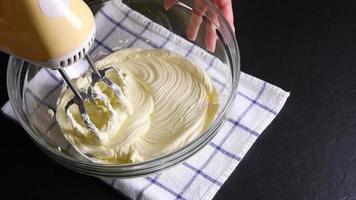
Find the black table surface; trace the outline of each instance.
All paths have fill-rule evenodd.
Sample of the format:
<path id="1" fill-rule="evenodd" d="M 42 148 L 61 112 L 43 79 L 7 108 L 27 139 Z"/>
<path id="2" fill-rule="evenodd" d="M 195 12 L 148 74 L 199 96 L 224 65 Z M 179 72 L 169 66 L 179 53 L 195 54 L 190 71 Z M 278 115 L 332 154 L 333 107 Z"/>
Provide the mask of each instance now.
<path id="1" fill-rule="evenodd" d="M 282 111 L 256 142 L 214 198 L 217 199 L 356 199 L 356 43 L 356 1 L 294 0 L 242 0 L 233 2 L 241 54 L 242 70 L 287 90 L 291 91 L 291 95 Z M 62 167 L 44 155 L 33 143 L 22 128 L 1 115 L 2 136 L 1 141 L 1 195 L 29 199 L 125 199 L 97 179 L 76 173 Z M 5 79 L 7 56 L 0 53 L 1 105 L 7 101 L 7 96 Z"/>

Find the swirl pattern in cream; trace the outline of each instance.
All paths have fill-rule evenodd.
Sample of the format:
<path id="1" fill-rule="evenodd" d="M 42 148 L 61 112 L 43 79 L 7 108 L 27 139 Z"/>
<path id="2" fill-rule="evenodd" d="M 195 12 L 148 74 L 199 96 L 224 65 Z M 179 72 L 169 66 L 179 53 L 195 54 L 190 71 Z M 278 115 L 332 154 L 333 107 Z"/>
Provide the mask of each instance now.
<path id="1" fill-rule="evenodd" d="M 96 63 L 98 68 L 113 66 L 116 70 L 107 71 L 107 77 L 119 85 L 123 92 L 123 97 L 117 98 L 105 84 L 96 83 L 94 90 L 109 102 L 109 106 L 99 99 L 95 104 L 88 101 L 85 105 L 91 119 L 100 131 L 100 137 L 94 137 L 85 126 L 78 110 L 78 106 L 74 104 L 65 111 L 65 106 L 74 96 L 68 88 L 63 89 L 57 103 L 57 110 L 56 117 L 64 135 L 77 151 L 84 155 L 94 162 L 103 163 L 136 163 L 150 160 L 165 154 L 170 153 L 184 146 L 201 135 L 212 122 L 218 109 L 218 94 L 209 77 L 202 69 L 183 57 L 167 50 L 159 49 L 144 50 L 132 48 L 115 52 Z M 74 80 L 78 88 L 87 88 L 89 83 L 87 76 Z"/>

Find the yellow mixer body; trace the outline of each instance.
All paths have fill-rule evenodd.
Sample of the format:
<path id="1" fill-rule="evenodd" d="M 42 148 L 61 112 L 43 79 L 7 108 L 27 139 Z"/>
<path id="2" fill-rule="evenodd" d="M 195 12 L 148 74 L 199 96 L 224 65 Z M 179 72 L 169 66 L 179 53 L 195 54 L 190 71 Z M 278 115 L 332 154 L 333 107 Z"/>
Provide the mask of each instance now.
<path id="1" fill-rule="evenodd" d="M 44 67 L 57 68 L 64 67 L 73 63 L 82 58 L 88 52 L 90 47 L 93 42 L 95 29 L 95 21 L 92 13 L 88 6 L 81 0 L 0 0 L 0 51 L 19 57 Z"/>

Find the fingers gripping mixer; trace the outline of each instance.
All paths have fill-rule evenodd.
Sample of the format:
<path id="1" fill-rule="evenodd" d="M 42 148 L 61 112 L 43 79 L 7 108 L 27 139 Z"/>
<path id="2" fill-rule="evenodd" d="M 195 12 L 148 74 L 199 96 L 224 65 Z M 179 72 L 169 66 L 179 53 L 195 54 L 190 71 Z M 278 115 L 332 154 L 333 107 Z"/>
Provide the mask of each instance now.
<path id="1" fill-rule="evenodd" d="M 88 99 L 93 102 L 100 97 L 96 94 L 92 88 L 97 82 L 101 81 L 113 90 L 114 94 L 119 96 L 121 92 L 120 88 L 113 82 L 104 76 L 107 70 L 112 70 L 117 71 L 110 67 L 105 69 L 97 70 L 93 62 L 87 54 L 94 40 L 95 28 L 95 21 L 92 13 L 88 6 L 81 0 L 0 0 L 0 51 L 16 56 L 43 67 L 57 69 L 73 92 L 75 97 L 69 104 L 77 104 L 83 120 L 86 125 L 95 136 L 99 137 L 98 132 L 99 131 L 91 121 L 84 104 Z M 92 78 L 89 88 L 78 90 L 63 69 L 83 58 L 87 59 L 90 67 L 91 78 Z"/>

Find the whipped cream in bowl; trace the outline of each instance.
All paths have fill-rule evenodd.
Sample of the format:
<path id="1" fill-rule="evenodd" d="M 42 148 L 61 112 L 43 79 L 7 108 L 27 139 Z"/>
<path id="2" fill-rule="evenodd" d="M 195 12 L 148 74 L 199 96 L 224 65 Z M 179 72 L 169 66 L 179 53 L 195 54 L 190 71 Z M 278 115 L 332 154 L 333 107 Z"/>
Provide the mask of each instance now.
<path id="1" fill-rule="evenodd" d="M 66 111 L 65 106 L 73 97 L 72 91 L 68 88 L 63 89 L 57 103 L 57 112 L 56 117 L 64 135 L 77 151 L 92 161 L 100 163 L 137 163 L 151 160 L 162 155 L 172 152 L 188 144 L 202 134 L 205 129 L 209 127 L 216 114 L 219 106 L 218 93 L 209 76 L 200 68 L 182 56 L 170 51 L 161 49 L 152 49 L 146 50 L 133 48 L 117 51 L 97 62 L 98 69 L 110 66 L 116 68 L 107 73 L 107 77 L 114 81 L 122 90 L 122 95 L 119 99 L 108 90 L 106 84 L 96 84 L 93 89 L 110 103 L 105 107 L 101 99 L 94 103 L 87 101 L 86 106 L 89 116 L 100 131 L 100 137 L 94 137 L 84 124 L 77 105 L 73 104 Z M 87 88 L 90 82 L 88 75 L 74 80 L 77 88 Z"/>
<path id="2" fill-rule="evenodd" d="M 156 0 L 139 1 L 127 1 L 128 6 L 142 15 L 132 12 L 120 26 L 133 30 L 141 31 L 145 22 L 131 20 L 149 18 L 152 22 L 139 39 L 130 38 L 130 34 L 116 27 L 112 33 L 117 39 L 109 37 L 101 47 L 91 49 L 90 55 L 99 69 L 111 68 L 106 73 L 107 77 L 116 83 L 121 91 L 119 96 L 114 95 L 112 90 L 99 82 L 93 87 L 93 91 L 103 98 L 85 102 L 85 106 L 91 120 L 99 130 L 99 135 L 92 134 L 82 121 L 76 105 L 70 105 L 66 111 L 65 106 L 73 97 L 73 93 L 67 89 L 57 72 L 36 66 L 14 57 L 10 58 L 7 71 L 7 84 L 10 101 L 17 118 L 30 137 L 50 158 L 69 169 L 92 176 L 125 177 L 145 176 L 172 167 L 193 155 L 208 144 L 217 133 L 224 123 L 235 97 L 240 73 L 240 61 L 238 48 L 235 36 L 226 21 L 215 7 L 211 5 L 207 8 L 209 13 L 215 13 L 214 20 L 219 21 L 217 46 L 215 53 L 208 53 L 205 47 L 205 32 L 200 30 L 194 45 L 184 39 L 192 11 L 186 8 L 194 7 L 194 1 L 184 0 L 167 12 Z M 78 61 L 78 65 L 65 69 L 78 88 L 87 89 L 91 78 L 85 74 L 87 62 Z M 103 6 L 111 5 L 111 1 L 91 0 L 89 5 L 97 11 Z M 107 26 L 100 28 L 100 20 L 97 27 L 99 40 L 110 31 Z M 129 8 L 113 7 L 116 13 Z M 210 19 L 206 18 L 202 23 L 202 27 L 206 26 Z M 156 38 L 158 33 L 169 38 Z"/>

